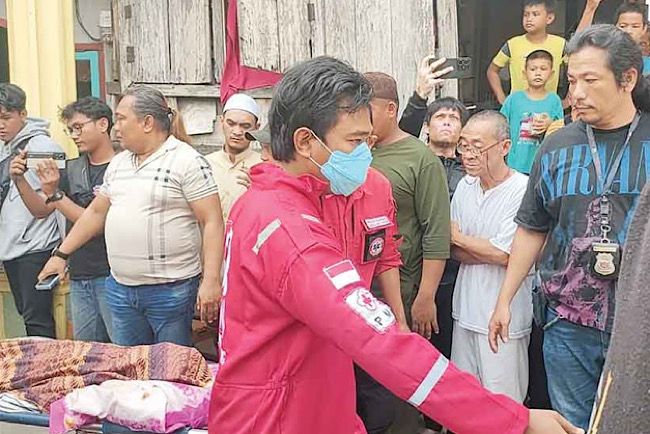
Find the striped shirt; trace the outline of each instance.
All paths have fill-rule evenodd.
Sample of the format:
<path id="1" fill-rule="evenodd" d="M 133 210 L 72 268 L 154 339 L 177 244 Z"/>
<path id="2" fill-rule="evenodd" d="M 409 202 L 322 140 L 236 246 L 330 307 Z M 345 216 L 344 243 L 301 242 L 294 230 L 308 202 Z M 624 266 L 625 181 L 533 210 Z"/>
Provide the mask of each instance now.
<path id="1" fill-rule="evenodd" d="M 105 234 L 108 257 L 112 274 L 116 281 L 124 285 L 132 286 L 158 284 L 190 278 L 201 274 L 201 236 L 198 222 L 190 207 L 189 203 L 218 193 L 208 162 L 191 146 L 170 136 L 160 148 L 143 162 L 138 165 L 137 155 L 129 151 L 123 151 L 112 160 L 106 171 L 100 193 L 110 200 L 111 206 L 106 217 Z"/>

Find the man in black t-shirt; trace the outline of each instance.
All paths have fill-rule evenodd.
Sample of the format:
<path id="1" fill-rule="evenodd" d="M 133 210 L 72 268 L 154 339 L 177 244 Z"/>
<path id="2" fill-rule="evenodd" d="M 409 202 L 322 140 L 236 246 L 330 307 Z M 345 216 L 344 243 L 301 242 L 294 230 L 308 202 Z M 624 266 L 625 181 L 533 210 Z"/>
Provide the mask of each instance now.
<path id="1" fill-rule="evenodd" d="M 79 148 L 81 157 L 67 161 L 66 172 L 60 173 L 55 163 L 51 160 L 40 164 L 36 171 L 42 183 L 42 195 L 38 194 L 26 183 L 21 183 L 19 190 L 24 202 L 31 213 L 38 218 L 44 218 L 56 210 L 68 219 L 68 230 L 93 200 L 103 182 L 104 174 L 109 163 L 115 154 L 110 138 L 110 131 L 112 127 L 112 111 L 106 104 L 97 98 L 87 97 L 74 102 L 62 109 L 60 115 L 62 121 L 66 123 L 68 134 Z M 106 305 L 105 280 L 109 273 L 109 268 L 104 237 L 102 235 L 94 238 L 69 257 L 71 285 L 71 299 L 74 339 L 86 341 L 110 342 L 111 322 L 110 314 Z M 12 163 L 12 173 L 17 176 L 26 171 L 25 153 L 21 153 Z"/>
<path id="2" fill-rule="evenodd" d="M 646 83 L 641 76 L 643 66 L 641 51 L 629 36 L 609 24 L 591 27 L 573 38 L 567 47 L 570 54 L 568 72 L 572 97 L 580 119 L 546 138 L 538 151 L 525 197 L 515 220 L 518 225 L 506 276 L 490 325 L 490 342 L 493 350 L 498 351 L 498 338 L 507 339 L 510 320 L 510 303 L 520 284 L 537 259 L 544 299 L 549 304 L 539 319 L 545 321 L 544 356 L 552 405 L 574 425 L 587 429 L 599 380 L 609 345 L 615 310 L 615 295 L 617 288 L 617 273 L 620 268 L 619 260 L 627 238 L 627 231 L 639 197 L 650 173 L 650 118 Z"/>

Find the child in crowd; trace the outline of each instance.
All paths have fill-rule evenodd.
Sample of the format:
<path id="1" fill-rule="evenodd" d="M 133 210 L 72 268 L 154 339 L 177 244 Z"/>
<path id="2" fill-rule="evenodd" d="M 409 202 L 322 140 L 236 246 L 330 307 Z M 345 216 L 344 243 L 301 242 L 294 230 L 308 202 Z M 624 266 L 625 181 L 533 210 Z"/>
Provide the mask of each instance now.
<path id="1" fill-rule="evenodd" d="M 557 93 L 559 78 L 559 71 L 561 64 L 565 59 L 565 39 L 559 36 L 548 34 L 547 27 L 552 24 L 555 18 L 554 7 L 554 0 L 524 0 L 523 25 L 526 33 L 512 38 L 505 43 L 488 68 L 487 77 L 491 87 L 499 103 L 503 104 L 506 98 L 499 74 L 501 69 L 509 65 L 511 81 L 511 93 L 526 90 L 528 86 L 525 74 L 523 72 L 525 68 L 524 62 L 528 55 L 534 51 L 545 50 L 552 54 L 552 76 L 545 85 L 548 92 Z"/>
<path id="2" fill-rule="evenodd" d="M 547 90 L 547 83 L 553 79 L 553 55 L 545 50 L 536 50 L 529 54 L 525 60 L 524 75 L 527 81 L 528 87 L 526 91 L 516 91 L 506 98 L 501 111 L 506 117 L 510 125 L 512 147 L 508 155 L 508 165 L 519 172 L 529 174 L 537 151 L 541 142 L 549 127 L 553 122 L 563 119 L 563 111 L 562 102 L 558 95 Z"/>
<path id="3" fill-rule="evenodd" d="M 647 9 L 643 2 L 639 1 L 626 1 L 617 8 L 615 15 L 615 26 L 629 35 L 640 47 L 643 53 L 643 75 L 650 73 L 650 39 L 648 35 Z M 579 29 L 584 28 L 592 24 L 596 10 L 603 0 L 592 0 L 587 4 Z"/>
<path id="4" fill-rule="evenodd" d="M 621 30 L 630 35 L 633 40 L 643 49 L 644 38 L 647 34 L 648 29 L 647 24 L 647 14 L 645 5 L 633 3 L 624 3 L 617 9 L 616 16 L 616 26 Z M 650 74 L 650 58 L 644 52 L 643 63 L 643 74 Z"/>

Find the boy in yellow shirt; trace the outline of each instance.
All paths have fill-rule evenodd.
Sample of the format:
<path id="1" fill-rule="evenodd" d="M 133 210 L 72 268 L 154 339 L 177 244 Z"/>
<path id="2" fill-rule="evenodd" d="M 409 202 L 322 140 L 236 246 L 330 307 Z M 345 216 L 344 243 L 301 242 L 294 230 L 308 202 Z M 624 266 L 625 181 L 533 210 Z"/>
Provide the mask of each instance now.
<path id="1" fill-rule="evenodd" d="M 555 18 L 554 8 L 555 0 L 525 0 L 522 23 L 526 33 L 512 38 L 505 43 L 488 68 L 487 77 L 491 87 L 499 103 L 503 104 L 506 98 L 499 75 L 500 70 L 508 64 L 511 78 L 511 93 L 527 89 L 528 85 L 524 72 L 526 59 L 529 54 L 538 50 L 545 50 L 553 55 L 553 75 L 546 85 L 546 90 L 551 93 L 557 93 L 561 64 L 566 61 L 565 56 L 565 50 L 566 40 L 558 35 L 547 34 L 547 27 L 552 24 Z"/>

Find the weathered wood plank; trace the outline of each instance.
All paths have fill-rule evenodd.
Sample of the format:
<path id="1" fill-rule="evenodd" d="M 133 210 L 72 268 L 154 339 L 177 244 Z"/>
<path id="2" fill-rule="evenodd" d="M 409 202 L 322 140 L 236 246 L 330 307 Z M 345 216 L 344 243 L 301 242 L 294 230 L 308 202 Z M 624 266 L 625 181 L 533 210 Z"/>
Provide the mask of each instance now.
<path id="1" fill-rule="evenodd" d="M 454 58 L 458 57 L 459 50 L 458 29 L 457 4 L 457 0 L 436 0 L 437 24 L 437 36 L 439 49 L 438 56 L 441 57 Z M 446 80 L 443 84 L 441 91 L 442 96 L 448 96 L 458 98 L 459 94 L 458 80 Z"/>
<path id="2" fill-rule="evenodd" d="M 171 73 L 170 83 L 210 83 L 212 79 L 212 73 L 209 0 L 169 0 L 169 30 Z"/>
<path id="3" fill-rule="evenodd" d="M 225 6 L 226 0 L 212 0 L 212 29 L 213 43 L 214 73 L 214 77 L 217 83 L 221 82 L 225 60 L 225 22 L 226 13 Z"/>
<path id="4" fill-rule="evenodd" d="M 186 85 L 178 84 L 156 84 L 151 86 L 153 86 L 162 92 L 167 97 L 177 97 L 184 98 L 182 97 L 201 98 L 213 98 L 218 99 L 220 96 L 220 87 L 217 85 L 202 85 L 190 84 Z"/>
<path id="5" fill-rule="evenodd" d="M 325 10 L 325 4 L 326 0 L 311 0 L 314 13 L 313 21 L 310 22 L 311 44 L 311 56 L 314 57 L 320 56 L 326 54 L 325 45 L 325 22 L 324 18 Z"/>
<path id="6" fill-rule="evenodd" d="M 119 5 L 119 44 L 120 66 L 120 79 L 124 88 L 132 82 L 165 83 L 170 81 L 170 66 L 168 20 L 168 0 L 120 0 Z"/>
<path id="7" fill-rule="evenodd" d="M 356 28 L 357 68 L 362 72 L 378 71 L 392 74 L 392 62 L 391 19 L 391 2 L 384 0 L 355 0 L 356 8 L 355 18 Z"/>
<path id="8" fill-rule="evenodd" d="M 308 59 L 311 56 L 309 44 L 310 36 L 310 26 L 308 14 L 308 6 L 309 0 L 277 0 L 277 8 L 280 62 L 280 70 L 283 72 L 295 64 Z"/>
<path id="9" fill-rule="evenodd" d="M 357 67 L 357 51 L 355 21 L 355 1 L 343 0 L 325 0 L 322 5 L 322 16 L 320 17 L 321 23 L 324 27 L 324 53 L 342 60 L 349 62 L 352 66 Z"/>
<path id="10" fill-rule="evenodd" d="M 179 111 L 183 118 L 186 130 L 189 135 L 206 134 L 214 133 L 214 125 L 217 115 L 217 99 L 195 98 L 179 98 L 177 101 Z"/>
<path id="11" fill-rule="evenodd" d="M 392 53 L 393 75 L 397 82 L 400 99 L 400 111 L 402 111 L 414 89 L 419 63 L 426 55 L 435 53 L 433 0 L 410 0 L 406 2 L 399 0 L 391 0 L 392 46 Z"/>
<path id="12" fill-rule="evenodd" d="M 273 71 L 280 71 L 280 59 L 278 25 L 278 15 L 277 0 L 237 0 L 239 37 L 240 41 L 241 61 L 243 65 L 250 67 Z"/>

